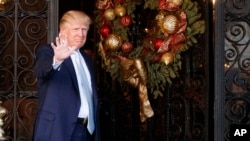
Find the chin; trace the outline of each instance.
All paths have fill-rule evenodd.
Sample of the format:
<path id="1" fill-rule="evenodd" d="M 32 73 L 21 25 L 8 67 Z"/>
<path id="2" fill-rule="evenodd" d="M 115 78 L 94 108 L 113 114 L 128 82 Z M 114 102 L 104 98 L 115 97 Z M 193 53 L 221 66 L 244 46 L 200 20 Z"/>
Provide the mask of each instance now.
<path id="1" fill-rule="evenodd" d="M 85 45 L 82 43 L 78 44 L 75 44 L 76 47 L 77 45 L 77 48 L 80 48 Z"/>
<path id="2" fill-rule="evenodd" d="M 79 42 L 78 41 L 77 46 L 84 46 L 85 42 Z"/>

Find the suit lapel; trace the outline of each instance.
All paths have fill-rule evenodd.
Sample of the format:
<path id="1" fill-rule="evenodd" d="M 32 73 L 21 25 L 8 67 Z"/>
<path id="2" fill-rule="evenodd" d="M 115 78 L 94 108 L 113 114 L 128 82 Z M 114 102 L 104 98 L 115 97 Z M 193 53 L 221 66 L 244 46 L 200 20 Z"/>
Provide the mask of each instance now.
<path id="1" fill-rule="evenodd" d="M 69 71 L 71 76 L 72 76 L 72 80 L 76 90 L 77 90 L 78 94 L 79 92 L 78 86 L 77 79 L 75 71 L 73 64 L 73 63 L 70 57 L 64 60 L 64 62 L 66 67 Z"/>
<path id="2" fill-rule="evenodd" d="M 90 63 L 87 57 L 87 55 L 84 51 L 80 49 L 80 52 L 83 58 L 84 59 L 87 66 L 90 72 L 91 72 L 90 69 L 90 64 L 88 63 Z"/>

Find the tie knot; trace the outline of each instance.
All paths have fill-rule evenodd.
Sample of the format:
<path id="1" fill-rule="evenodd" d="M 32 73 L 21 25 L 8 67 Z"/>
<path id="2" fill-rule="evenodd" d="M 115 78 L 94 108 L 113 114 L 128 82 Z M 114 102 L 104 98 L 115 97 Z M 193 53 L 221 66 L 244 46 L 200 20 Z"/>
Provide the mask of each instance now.
<path id="1" fill-rule="evenodd" d="M 71 56 L 74 56 L 75 58 L 79 58 L 80 54 L 80 51 L 78 50 L 76 50 L 72 52 Z"/>
<path id="2" fill-rule="evenodd" d="M 79 52 L 79 50 L 74 50 L 72 54 L 78 54 Z"/>

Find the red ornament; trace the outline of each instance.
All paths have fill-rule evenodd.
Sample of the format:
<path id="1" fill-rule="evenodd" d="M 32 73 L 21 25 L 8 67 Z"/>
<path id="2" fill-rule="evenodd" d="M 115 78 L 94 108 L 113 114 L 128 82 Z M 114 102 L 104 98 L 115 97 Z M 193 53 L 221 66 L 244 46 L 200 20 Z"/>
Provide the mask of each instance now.
<path id="1" fill-rule="evenodd" d="M 114 0 L 115 4 L 122 4 L 126 1 L 124 0 L 115 0 L 115 2 Z"/>
<path id="2" fill-rule="evenodd" d="M 159 9 L 164 10 L 171 11 L 175 11 L 179 9 L 181 4 L 182 4 L 182 0 L 174 0 L 176 1 L 172 0 L 159 0 L 158 3 L 158 5 Z"/>
<path id="3" fill-rule="evenodd" d="M 124 26 L 128 26 L 132 23 L 132 19 L 131 16 L 127 15 L 123 16 L 120 18 L 120 23 Z"/>
<path id="4" fill-rule="evenodd" d="M 153 43 L 154 47 L 154 48 L 158 50 L 160 48 L 164 41 L 163 39 L 158 38 L 156 39 L 155 39 Z"/>
<path id="5" fill-rule="evenodd" d="M 103 25 L 100 29 L 100 34 L 104 37 L 108 37 L 106 36 L 110 35 L 111 31 L 111 28 L 107 25 Z"/>
<path id="6" fill-rule="evenodd" d="M 129 53 L 133 50 L 133 46 L 132 43 L 131 43 L 127 41 L 123 43 L 122 46 L 122 51 L 125 53 Z"/>

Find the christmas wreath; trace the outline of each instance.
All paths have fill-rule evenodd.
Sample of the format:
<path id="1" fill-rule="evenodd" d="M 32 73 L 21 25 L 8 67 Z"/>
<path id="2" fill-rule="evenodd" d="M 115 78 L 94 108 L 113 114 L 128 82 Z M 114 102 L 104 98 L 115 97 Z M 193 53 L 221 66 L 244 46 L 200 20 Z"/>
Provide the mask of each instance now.
<path id="1" fill-rule="evenodd" d="M 205 22 L 202 18 L 202 14 L 199 11 L 199 4 L 190 0 L 97 0 L 96 5 L 98 12 L 96 18 L 96 28 L 98 29 L 100 37 L 100 41 L 98 44 L 98 51 L 103 61 L 102 65 L 105 70 L 110 73 L 111 77 L 122 83 L 127 82 L 138 89 L 141 103 L 141 109 L 140 113 L 142 122 L 143 121 L 154 114 L 149 103 L 147 95 L 147 89 L 156 97 L 163 94 L 159 91 L 163 91 L 167 83 L 171 84 L 173 79 L 179 76 L 178 72 L 181 68 L 181 53 L 185 51 L 196 44 L 198 35 L 204 34 L 205 28 Z M 131 27 L 136 23 L 135 18 L 135 11 L 137 7 L 143 5 L 143 8 L 157 11 L 156 15 L 154 19 L 153 26 L 144 29 L 145 35 L 140 44 L 131 42 L 131 38 L 133 34 Z"/>

